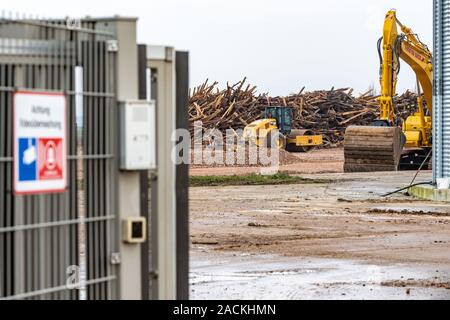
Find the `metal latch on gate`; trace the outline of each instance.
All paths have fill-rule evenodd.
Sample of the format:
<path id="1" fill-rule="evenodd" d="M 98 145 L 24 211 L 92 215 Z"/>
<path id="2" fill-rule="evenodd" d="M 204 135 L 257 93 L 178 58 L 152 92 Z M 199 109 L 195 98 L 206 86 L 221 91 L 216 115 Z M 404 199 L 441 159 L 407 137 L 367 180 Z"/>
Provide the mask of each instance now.
<path id="1" fill-rule="evenodd" d="M 155 270 L 153 270 L 148 273 L 150 274 L 148 274 L 150 279 L 153 280 L 157 280 L 158 278 L 158 272 Z"/>
<path id="2" fill-rule="evenodd" d="M 118 42 L 117 40 L 107 40 L 107 51 L 110 52 L 117 52 L 119 51 L 119 47 Z"/>

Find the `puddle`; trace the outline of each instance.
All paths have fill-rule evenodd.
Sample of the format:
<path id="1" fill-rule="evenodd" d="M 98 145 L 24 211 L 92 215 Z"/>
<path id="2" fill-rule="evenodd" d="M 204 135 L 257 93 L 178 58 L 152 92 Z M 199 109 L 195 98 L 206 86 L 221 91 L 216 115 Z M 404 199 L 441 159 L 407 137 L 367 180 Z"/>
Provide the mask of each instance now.
<path id="1" fill-rule="evenodd" d="M 228 255 L 214 256 L 195 253 L 192 260 L 190 280 L 191 286 L 191 299 L 288 299 L 450 299 L 450 290 L 435 285 L 425 286 L 414 286 L 414 283 L 429 283 L 429 279 L 447 284 L 450 279 L 450 270 L 436 273 L 436 267 L 430 267 L 407 265 L 397 265 L 381 266 L 342 259 L 301 258 L 281 257 L 270 255 L 246 257 Z M 394 283 L 409 279 L 411 286 L 406 288 L 401 286 L 386 286 L 386 283 Z"/>

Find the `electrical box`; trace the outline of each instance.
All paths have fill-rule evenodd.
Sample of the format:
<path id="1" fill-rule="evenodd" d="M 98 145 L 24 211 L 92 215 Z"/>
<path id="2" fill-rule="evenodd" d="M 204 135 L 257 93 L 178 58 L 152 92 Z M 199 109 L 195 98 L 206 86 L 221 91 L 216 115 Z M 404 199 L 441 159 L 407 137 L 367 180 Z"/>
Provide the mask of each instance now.
<path id="1" fill-rule="evenodd" d="M 120 108 L 121 126 L 120 166 L 121 170 L 127 170 L 131 171 L 138 170 L 152 170 L 156 169 L 156 107 L 154 101 L 138 100 L 134 101 L 129 101 L 121 102 Z"/>
<path id="2" fill-rule="evenodd" d="M 146 217 L 130 217 L 122 220 L 122 234 L 123 242 L 131 244 L 135 244 L 142 243 L 146 241 Z"/>

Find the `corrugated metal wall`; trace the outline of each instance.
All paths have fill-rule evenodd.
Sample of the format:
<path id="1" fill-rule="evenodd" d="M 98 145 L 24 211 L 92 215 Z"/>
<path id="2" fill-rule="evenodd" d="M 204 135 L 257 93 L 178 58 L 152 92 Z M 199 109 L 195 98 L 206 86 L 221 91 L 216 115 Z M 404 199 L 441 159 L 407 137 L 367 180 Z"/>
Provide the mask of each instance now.
<path id="1" fill-rule="evenodd" d="M 434 99 L 433 124 L 434 128 L 433 139 L 433 154 L 434 181 L 437 178 L 450 177 L 450 0 L 434 0 L 434 70 L 435 74 L 434 93 Z"/>
<path id="2" fill-rule="evenodd" d="M 98 30 L 98 24 L 88 20 L 74 28 L 65 21 L 34 19 L 10 15 L 0 17 L 0 299 L 78 299 L 78 292 L 66 286 L 69 268 L 78 264 L 78 227 L 76 177 L 76 159 L 74 68 L 78 64 L 84 68 L 84 168 L 86 221 L 87 295 L 89 299 L 108 299 L 117 298 L 116 267 L 110 263 L 110 254 L 117 251 L 116 193 L 115 184 L 117 169 L 115 157 L 117 138 L 115 66 L 116 53 L 107 48 L 114 36 Z M 13 137 L 12 124 L 12 94 L 18 88 L 28 90 L 65 92 L 68 101 L 69 155 L 69 185 L 66 193 L 50 195 L 16 196 L 12 194 Z"/>

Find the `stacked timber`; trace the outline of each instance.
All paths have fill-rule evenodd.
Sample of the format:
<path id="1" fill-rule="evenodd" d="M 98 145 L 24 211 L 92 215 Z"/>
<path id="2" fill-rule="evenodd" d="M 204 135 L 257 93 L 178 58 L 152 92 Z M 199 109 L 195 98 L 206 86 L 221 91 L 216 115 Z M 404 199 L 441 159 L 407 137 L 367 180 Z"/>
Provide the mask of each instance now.
<path id="1" fill-rule="evenodd" d="M 253 121 L 261 118 L 266 106 L 291 106 L 294 110 L 293 127 L 297 129 L 307 129 L 324 136 L 324 145 L 329 147 L 343 144 L 345 129 L 352 125 L 369 125 L 379 116 L 378 97 L 372 90 L 355 97 L 351 88 L 345 88 L 307 92 L 304 87 L 297 93 L 286 96 L 272 97 L 267 94 L 258 94 L 255 86 L 246 83 L 246 78 L 232 85 L 227 84 L 226 88 L 219 90 L 217 82 L 206 82 L 190 91 L 189 108 L 189 116 L 192 130 L 195 121 L 202 121 L 204 129 L 218 129 L 222 131 L 229 129 L 241 129 Z M 417 95 L 408 91 L 395 98 L 396 102 L 398 115 L 405 120 L 410 113 L 415 111 Z"/>

